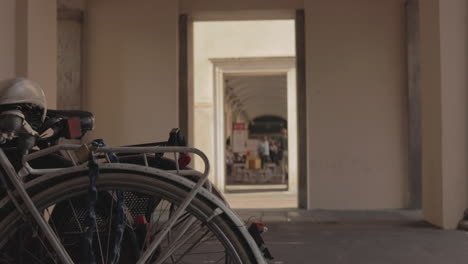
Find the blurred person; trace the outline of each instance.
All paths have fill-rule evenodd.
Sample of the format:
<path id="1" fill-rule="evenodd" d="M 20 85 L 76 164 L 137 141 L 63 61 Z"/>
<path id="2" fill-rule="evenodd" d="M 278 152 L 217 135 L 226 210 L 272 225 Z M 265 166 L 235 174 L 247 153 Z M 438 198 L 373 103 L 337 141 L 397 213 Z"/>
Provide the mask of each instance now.
<path id="1" fill-rule="evenodd" d="M 234 153 L 232 152 L 232 148 L 229 146 L 227 146 L 225 154 L 226 161 L 225 159 L 226 165 L 226 172 L 228 176 L 231 176 L 232 172 L 232 168 L 234 163 Z"/>
<path id="2" fill-rule="evenodd" d="M 258 148 L 258 152 L 261 159 L 261 167 L 264 168 L 265 164 L 269 161 L 270 155 L 270 149 L 268 140 L 267 136 L 263 136 L 263 140 L 259 142 Z"/>
<path id="3" fill-rule="evenodd" d="M 281 161 L 280 163 L 281 169 L 284 179 L 286 178 L 288 171 L 288 141 L 287 130 L 286 128 L 282 128 L 281 131 L 281 136 L 279 140 L 280 146 L 280 151 L 279 149 Z"/>
<path id="4" fill-rule="evenodd" d="M 270 152 L 270 156 L 271 162 L 276 163 L 274 164 L 278 165 L 278 146 L 275 140 L 272 139 L 270 142 L 269 148 Z"/>

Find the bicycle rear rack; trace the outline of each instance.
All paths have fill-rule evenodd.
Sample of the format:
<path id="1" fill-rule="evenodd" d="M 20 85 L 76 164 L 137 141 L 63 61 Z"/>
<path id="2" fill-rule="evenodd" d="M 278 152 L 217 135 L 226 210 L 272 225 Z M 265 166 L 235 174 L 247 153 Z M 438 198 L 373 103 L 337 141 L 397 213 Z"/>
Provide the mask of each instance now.
<path id="1" fill-rule="evenodd" d="M 208 159 L 204 153 L 196 148 L 186 147 L 159 146 L 149 147 L 111 147 L 106 146 L 102 147 L 90 148 L 93 153 L 102 153 L 107 154 L 111 153 L 134 154 L 141 154 L 146 166 L 148 166 L 147 154 L 162 153 L 173 153 L 176 166 L 176 173 L 180 175 L 193 175 L 193 172 L 202 178 L 208 176 L 210 167 Z M 35 169 L 30 166 L 29 161 L 51 154 L 56 152 L 65 151 L 75 166 L 79 165 L 72 151 L 77 151 L 83 147 L 83 145 L 73 144 L 60 144 L 25 155 L 22 160 L 24 168 L 22 170 L 21 174 L 29 174 L 38 175 L 60 171 L 62 168 Z M 177 160 L 179 153 L 191 153 L 200 157 L 204 163 L 204 169 L 203 174 L 195 170 L 180 170 Z"/>
<path id="2" fill-rule="evenodd" d="M 169 232 L 176 222 L 206 183 L 208 183 L 209 190 L 211 191 L 211 184 L 209 184 L 208 177 L 210 167 L 208 159 L 204 153 L 196 148 L 184 147 L 159 146 L 149 147 L 101 147 L 91 146 L 89 149 L 92 155 L 100 154 L 105 154 L 109 162 L 108 154 L 113 153 L 141 154 L 145 162 L 145 166 L 149 167 L 147 157 L 147 153 L 173 153 L 176 166 L 176 171 L 165 171 L 177 177 L 187 175 L 197 175 L 199 178 L 194 187 L 190 191 L 171 217 L 163 226 L 157 238 L 151 242 L 148 248 L 140 259 L 137 264 L 143 264 L 148 260 Z M 21 178 L 29 174 L 38 175 L 57 172 L 65 168 L 59 168 L 37 169 L 31 167 L 29 161 L 57 152 L 64 151 L 69 157 L 75 166 L 86 166 L 87 162 L 80 164 L 76 159 L 73 152 L 82 149 L 85 145 L 69 144 L 61 144 L 34 152 L 24 156 L 22 161 L 23 167 L 17 175 Z M 195 170 L 180 170 L 177 158 L 180 153 L 191 153 L 200 157 L 204 163 L 204 171 L 201 173 Z M 57 238 L 53 236 L 50 228 L 43 223 L 43 228 L 49 229 L 50 235 L 47 236 L 51 242 Z M 60 248 L 57 253 L 61 255 L 63 261 L 70 257 Z M 36 221 L 43 222 L 38 215 Z M 25 189 L 18 186 L 16 186 L 23 190 Z"/>

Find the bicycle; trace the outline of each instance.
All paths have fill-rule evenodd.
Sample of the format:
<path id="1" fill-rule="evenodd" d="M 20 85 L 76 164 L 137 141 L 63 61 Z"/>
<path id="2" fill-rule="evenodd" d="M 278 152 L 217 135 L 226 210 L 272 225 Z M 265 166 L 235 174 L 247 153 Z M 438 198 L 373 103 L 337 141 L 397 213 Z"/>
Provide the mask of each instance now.
<path id="1" fill-rule="evenodd" d="M 69 125 L 57 129 L 56 122 L 43 122 L 47 113 L 42 112 L 40 103 L 23 102 L 3 103 L 0 96 L 0 139 L 3 144 L 0 148 L 0 263 L 208 263 L 265 263 L 269 253 L 264 246 L 259 235 L 263 225 L 253 225 L 248 229 L 216 192 L 208 181 L 209 163 L 203 152 L 194 148 L 153 144 L 141 146 L 109 147 L 98 141 L 88 144 L 72 144 L 50 143 L 66 130 L 72 137 L 80 137 L 91 128 L 85 125 L 90 121 L 90 115 L 83 112 L 50 111 L 50 120 L 55 116 L 67 116 L 58 123 Z M 203 160 L 205 167 L 203 172 L 181 167 L 180 160 L 187 153 L 197 155 Z M 164 153 L 170 153 L 175 160 L 168 170 L 149 166 L 161 159 Z M 38 86 L 22 78 L 7 85 L 0 83 L 0 91 L 22 83 L 37 92 Z M 53 127 L 57 130 L 51 137 L 41 140 L 36 132 Z M 139 162 L 134 161 L 136 156 L 141 158 Z M 126 160 L 133 163 L 122 163 Z"/>

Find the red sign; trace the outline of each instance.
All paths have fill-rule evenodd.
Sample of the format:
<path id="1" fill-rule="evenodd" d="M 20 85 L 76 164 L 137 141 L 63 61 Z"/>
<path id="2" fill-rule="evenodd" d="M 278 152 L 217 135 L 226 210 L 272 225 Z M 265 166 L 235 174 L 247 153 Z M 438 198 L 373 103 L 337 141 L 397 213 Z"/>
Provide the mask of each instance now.
<path id="1" fill-rule="evenodd" d="M 233 148 L 233 152 L 245 152 L 246 148 L 247 133 L 246 128 L 246 124 L 244 123 L 233 123 L 233 131 L 232 136 L 233 142 L 232 146 Z"/>
<path id="2" fill-rule="evenodd" d="M 233 123 L 233 130 L 246 130 L 246 128 L 245 123 Z"/>

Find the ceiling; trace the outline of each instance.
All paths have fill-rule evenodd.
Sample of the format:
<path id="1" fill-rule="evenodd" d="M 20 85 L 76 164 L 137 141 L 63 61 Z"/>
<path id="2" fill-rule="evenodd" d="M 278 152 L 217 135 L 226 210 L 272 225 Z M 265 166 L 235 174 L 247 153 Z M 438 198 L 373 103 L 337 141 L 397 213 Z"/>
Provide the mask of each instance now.
<path id="1" fill-rule="evenodd" d="M 225 75 L 225 90 L 226 100 L 230 100 L 230 102 L 236 105 L 244 111 L 250 120 L 260 116 L 271 115 L 282 117 L 283 119 L 287 119 L 287 77 L 285 73 L 280 75 Z"/>

